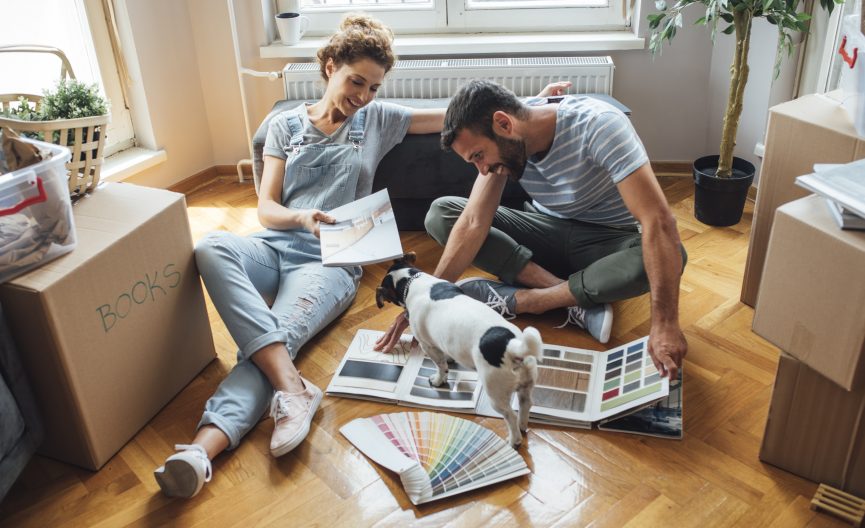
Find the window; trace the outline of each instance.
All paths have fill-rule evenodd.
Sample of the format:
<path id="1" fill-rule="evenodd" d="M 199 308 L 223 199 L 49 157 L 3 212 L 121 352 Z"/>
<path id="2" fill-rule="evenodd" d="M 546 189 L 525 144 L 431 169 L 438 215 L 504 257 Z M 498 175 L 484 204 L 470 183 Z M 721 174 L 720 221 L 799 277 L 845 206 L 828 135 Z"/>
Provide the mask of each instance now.
<path id="1" fill-rule="evenodd" d="M 301 9 L 310 19 L 310 33 L 315 34 L 327 34 L 332 32 L 345 12 L 353 10 L 363 10 L 375 16 L 400 33 L 473 33 L 597 30 L 620 30 L 630 26 L 632 0 L 301 0 Z M 278 9 L 284 9 L 281 2 Z"/>
<path id="2" fill-rule="evenodd" d="M 63 51 L 69 60 L 76 78 L 81 81 L 98 85 L 111 104 L 111 121 L 107 131 L 105 153 L 109 155 L 134 145 L 134 136 L 131 118 L 125 99 L 111 43 L 101 0 L 3 0 L 3 15 L 0 19 L 0 46 L 25 44 L 57 47 Z M 0 93 L 26 93 L 40 95 L 44 89 L 53 87 L 60 75 L 60 60 L 54 55 L 39 53 L 0 53 Z"/>

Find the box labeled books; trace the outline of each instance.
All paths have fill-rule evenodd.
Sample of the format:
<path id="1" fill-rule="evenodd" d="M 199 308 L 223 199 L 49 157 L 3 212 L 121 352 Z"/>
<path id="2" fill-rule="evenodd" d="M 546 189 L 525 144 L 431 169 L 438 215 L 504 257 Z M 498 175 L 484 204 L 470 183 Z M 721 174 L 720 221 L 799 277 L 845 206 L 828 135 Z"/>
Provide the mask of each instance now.
<path id="1" fill-rule="evenodd" d="M 668 396 L 670 391 L 669 379 L 660 377 L 649 356 L 646 337 L 603 352 L 546 344 L 538 368 L 538 379 L 533 391 L 532 421 L 590 429 L 595 422 L 627 414 Z M 384 333 L 359 329 L 326 391 L 330 395 L 375 400 L 409 406 L 465 412 L 485 416 L 498 417 L 482 389 L 478 374 L 468 367 L 451 362 L 448 384 L 439 388 L 429 384 L 429 377 L 437 371 L 435 365 L 417 346 L 411 347 L 411 335 L 404 335 L 393 353 L 385 354 L 373 350 L 374 343 Z M 518 409 L 515 397 L 512 406 Z"/>

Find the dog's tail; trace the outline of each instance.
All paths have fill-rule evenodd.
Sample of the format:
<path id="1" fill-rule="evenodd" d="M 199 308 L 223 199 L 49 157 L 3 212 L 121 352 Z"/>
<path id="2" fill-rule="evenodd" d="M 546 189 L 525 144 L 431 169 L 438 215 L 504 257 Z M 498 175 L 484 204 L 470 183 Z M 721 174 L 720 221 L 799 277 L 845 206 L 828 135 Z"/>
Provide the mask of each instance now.
<path id="1" fill-rule="evenodd" d="M 522 339 L 512 339 L 509 343 L 506 350 L 507 354 L 515 364 L 522 364 L 529 367 L 536 366 L 541 357 L 543 345 L 539 332 L 533 327 L 528 326 L 522 332 Z"/>

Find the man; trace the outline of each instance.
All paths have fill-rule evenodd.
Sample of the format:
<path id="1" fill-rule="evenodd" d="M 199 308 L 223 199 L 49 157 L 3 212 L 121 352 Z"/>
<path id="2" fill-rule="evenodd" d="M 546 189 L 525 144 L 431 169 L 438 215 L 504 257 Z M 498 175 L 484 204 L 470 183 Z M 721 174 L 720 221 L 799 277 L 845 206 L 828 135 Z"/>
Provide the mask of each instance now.
<path id="1" fill-rule="evenodd" d="M 473 81 L 460 89 L 449 104 L 442 134 L 442 145 L 477 167 L 480 173 L 468 199 L 447 197 L 435 200 L 426 218 L 426 230 L 445 248 L 434 275 L 453 282 L 471 263 L 501 278 L 503 283 L 475 277 L 458 283 L 465 293 L 494 307 L 508 318 L 520 313 L 542 313 L 555 308 L 568 308 L 568 322 L 585 329 L 602 344 L 608 341 L 612 324 L 612 310 L 609 303 L 651 292 L 651 323 L 649 351 L 660 373 L 674 380 L 688 347 L 678 322 L 678 288 L 686 257 L 674 218 L 652 170 L 645 151 L 627 117 L 611 105 L 589 97 L 568 96 L 556 105 L 539 98 L 522 103 L 512 92 L 490 81 Z M 508 178 L 519 182 L 534 201 L 521 211 L 498 206 Z M 408 323 L 402 314 L 375 346 L 390 351 Z"/>

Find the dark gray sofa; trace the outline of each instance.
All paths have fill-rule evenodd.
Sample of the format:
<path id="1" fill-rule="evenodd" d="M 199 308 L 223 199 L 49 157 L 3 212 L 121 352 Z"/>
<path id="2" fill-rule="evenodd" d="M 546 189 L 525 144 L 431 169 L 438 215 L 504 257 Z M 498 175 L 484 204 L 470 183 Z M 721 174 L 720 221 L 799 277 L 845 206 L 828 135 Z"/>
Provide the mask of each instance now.
<path id="1" fill-rule="evenodd" d="M 468 196 L 478 171 L 453 153 L 441 151 L 438 134 L 420 135 L 408 135 L 384 157 L 377 170 L 373 185 L 373 192 L 386 187 L 390 196 L 399 230 L 424 230 L 423 221 L 433 199 L 443 196 Z M 257 130 L 253 138 L 253 173 L 257 189 L 263 165 L 263 147 L 270 119 L 277 114 L 300 105 L 304 101 L 294 100 L 282 100 L 277 102 Z M 524 190 L 517 184 L 509 182 L 503 194 L 502 205 L 519 209 L 528 197 Z M 414 108 L 446 108 L 449 99 L 384 99 L 391 102 Z M 609 101 L 629 115 L 629 110 L 610 96 L 595 94 L 589 95 Z"/>

